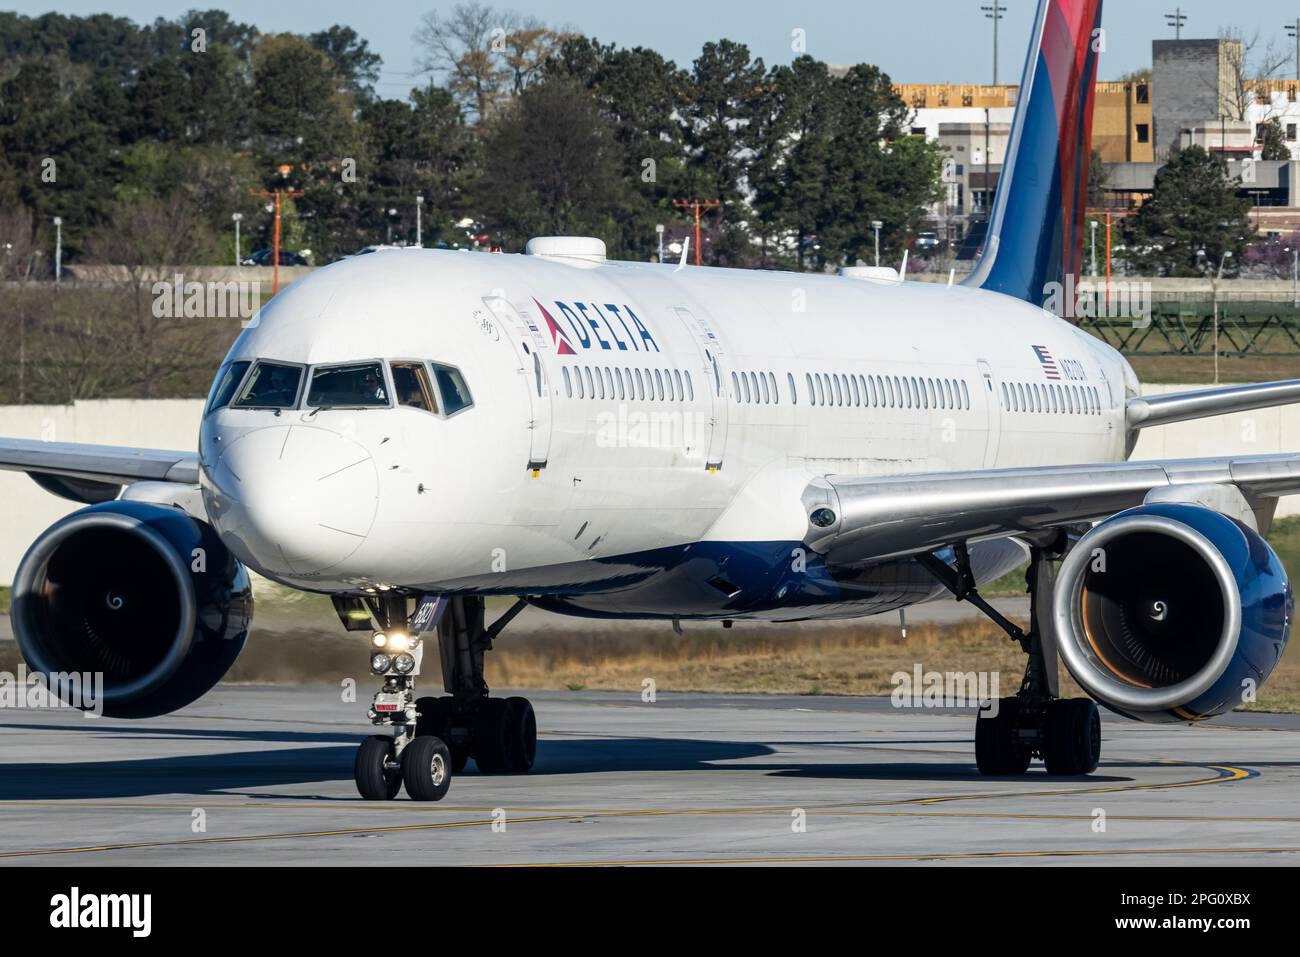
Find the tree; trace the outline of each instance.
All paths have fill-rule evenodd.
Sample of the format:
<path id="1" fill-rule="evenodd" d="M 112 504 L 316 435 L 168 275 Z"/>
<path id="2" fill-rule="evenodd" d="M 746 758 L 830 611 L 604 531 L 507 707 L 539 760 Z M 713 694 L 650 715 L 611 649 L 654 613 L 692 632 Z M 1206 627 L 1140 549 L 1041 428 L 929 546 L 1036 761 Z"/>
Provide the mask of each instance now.
<path id="1" fill-rule="evenodd" d="M 484 144 L 484 168 L 477 196 L 490 228 L 497 230 L 504 241 L 517 247 L 532 235 L 561 234 L 609 235 L 616 210 L 622 206 L 625 183 L 619 177 L 617 152 L 610 130 L 589 93 L 571 81 L 552 79 L 525 90 L 493 124 Z"/>
<path id="2" fill-rule="evenodd" d="M 424 16 L 413 38 L 423 49 L 421 70 L 444 75 L 447 88 L 476 123 L 486 119 L 512 95 L 517 95 L 540 79 L 547 61 L 563 41 L 565 35 L 549 28 L 534 18 L 526 18 L 510 11 L 500 11 L 474 0 L 454 5 L 450 16 L 440 16 L 435 10 Z"/>
<path id="3" fill-rule="evenodd" d="M 378 80 L 383 57 L 371 51 L 367 41 L 363 39 L 350 27 L 334 25 L 326 30 L 311 34 L 308 38 L 309 42 L 328 57 L 342 81 L 341 89 L 363 102 L 374 97 L 374 85 Z"/>
<path id="4" fill-rule="evenodd" d="M 689 180 L 687 186 L 701 198 L 722 200 L 718 215 L 722 234 L 710 257 L 716 262 L 737 263 L 748 253 L 749 240 L 739 225 L 750 216 L 743 190 L 752 106 L 764 83 L 765 71 L 762 59 L 752 59 L 747 46 L 727 40 L 706 43 L 695 63 L 678 108 L 687 151 Z"/>
<path id="5" fill-rule="evenodd" d="M 617 254 L 628 258 L 647 259 L 656 251 L 655 225 L 677 218 L 678 212 L 669 205 L 672 198 L 687 192 L 682 133 L 673 109 L 680 91 L 687 86 L 686 74 L 655 51 L 640 48 L 620 49 L 580 35 L 566 38 L 546 65 L 546 75 L 573 81 L 590 91 L 610 128 L 618 151 L 621 177 L 627 185 L 615 235 L 605 237 Z"/>
<path id="6" fill-rule="evenodd" d="M 1153 194 L 1122 227 L 1129 260 L 1140 269 L 1159 275 L 1188 277 L 1202 275 L 1209 269 L 1217 269 L 1224 252 L 1233 252 L 1232 264 L 1240 262 L 1243 248 L 1253 239 L 1256 231 L 1250 219 L 1250 200 L 1236 195 L 1237 182 L 1230 180 L 1225 160 L 1195 145 L 1178 152 L 1157 174 Z"/>
<path id="7" fill-rule="evenodd" d="M 1257 125 L 1257 136 L 1261 149 L 1261 159 L 1268 161 L 1288 161 L 1292 158 L 1279 118 L 1275 117 Z"/>
<path id="8" fill-rule="evenodd" d="M 409 101 L 377 100 L 364 106 L 360 115 L 367 143 L 367 178 L 363 209 L 358 210 L 357 223 L 368 243 L 386 235 L 386 209 L 399 208 L 404 232 L 414 239 L 414 196 L 424 195 L 423 230 L 425 242 L 451 239 L 451 224 L 462 216 L 476 147 L 464 122 L 463 114 L 449 91 L 437 88 L 413 90 Z"/>
<path id="9" fill-rule="evenodd" d="M 871 220 L 883 221 L 882 244 L 887 255 L 900 251 L 903 240 L 914 232 L 928 205 L 938 199 L 942 153 L 937 145 L 909 136 L 910 110 L 894 92 L 889 78 L 875 67 L 856 65 L 841 77 L 831 77 L 824 63 L 802 56 L 789 67 L 776 67 L 769 76 L 751 135 L 757 153 L 748 176 L 755 191 L 755 208 L 764 230 L 765 250 L 769 235 L 778 239 L 778 248 L 791 249 L 797 268 L 823 268 L 873 260 L 875 240 Z"/>

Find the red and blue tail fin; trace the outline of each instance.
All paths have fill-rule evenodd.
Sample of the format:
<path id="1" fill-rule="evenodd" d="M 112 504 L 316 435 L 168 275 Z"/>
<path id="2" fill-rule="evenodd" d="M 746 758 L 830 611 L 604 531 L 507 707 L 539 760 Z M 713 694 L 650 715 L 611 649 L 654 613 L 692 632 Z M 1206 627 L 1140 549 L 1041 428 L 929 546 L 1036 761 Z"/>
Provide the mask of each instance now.
<path id="1" fill-rule="evenodd" d="M 1102 0 L 1041 0 L 1018 98 L 1017 106 L 982 257 L 966 283 L 1042 305 L 1050 296 L 1049 283 L 1064 283 L 1067 274 L 1078 275 L 1082 260 L 1096 73 L 1102 38 L 1100 31 Z"/>

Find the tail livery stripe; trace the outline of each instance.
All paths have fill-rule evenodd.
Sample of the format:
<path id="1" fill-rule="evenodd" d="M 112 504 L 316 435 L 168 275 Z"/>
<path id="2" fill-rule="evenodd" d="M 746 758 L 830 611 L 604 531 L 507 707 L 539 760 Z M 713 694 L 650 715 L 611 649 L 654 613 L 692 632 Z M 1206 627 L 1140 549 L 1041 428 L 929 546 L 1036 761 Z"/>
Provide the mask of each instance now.
<path id="1" fill-rule="evenodd" d="M 982 258 L 967 283 L 1041 305 L 1048 297 L 1048 283 L 1064 283 L 1067 274 L 1078 274 L 1082 259 L 1093 107 L 1102 1 L 1098 0 L 1041 0 L 1033 36 L 1038 39 L 1027 60 L 1007 152 Z"/>

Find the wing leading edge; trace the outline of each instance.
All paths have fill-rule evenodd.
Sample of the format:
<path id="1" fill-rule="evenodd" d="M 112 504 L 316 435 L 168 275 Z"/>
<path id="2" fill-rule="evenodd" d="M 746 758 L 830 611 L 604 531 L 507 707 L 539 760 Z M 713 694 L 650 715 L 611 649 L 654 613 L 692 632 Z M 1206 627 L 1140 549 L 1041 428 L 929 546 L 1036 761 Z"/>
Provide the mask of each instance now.
<path id="1" fill-rule="evenodd" d="M 199 482 L 198 455 L 194 452 L 187 452 L 0 438 L 0 470 L 28 472 L 34 476 L 45 475 L 120 486 L 142 481 L 157 481 L 193 485 Z"/>
<path id="2" fill-rule="evenodd" d="M 1284 455 L 1001 469 L 882 477 L 830 475 L 811 482 L 802 497 L 811 521 L 805 541 L 832 564 L 850 564 L 933 550 L 957 542 L 1027 534 L 1078 523 L 1096 521 L 1142 503 L 1150 495 L 1170 494 L 1233 511 L 1233 504 L 1270 518 L 1276 496 L 1300 492 L 1300 455 Z M 834 520 L 822 528 L 813 520 L 826 521 L 830 513 Z"/>

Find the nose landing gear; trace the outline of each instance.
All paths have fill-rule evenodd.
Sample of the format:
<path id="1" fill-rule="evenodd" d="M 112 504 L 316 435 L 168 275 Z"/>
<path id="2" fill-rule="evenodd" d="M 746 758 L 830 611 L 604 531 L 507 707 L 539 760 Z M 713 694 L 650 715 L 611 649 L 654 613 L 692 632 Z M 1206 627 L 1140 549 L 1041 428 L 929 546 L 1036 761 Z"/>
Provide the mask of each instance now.
<path id="1" fill-rule="evenodd" d="M 391 727 L 392 735 L 371 735 L 360 744 L 353 767 L 358 793 L 367 800 L 392 800 L 403 785 L 412 800 L 439 801 L 448 793 L 453 775 L 462 771 L 472 756 L 481 773 L 524 773 L 533 767 L 536 749 L 536 719 L 532 704 L 525 697 L 491 698 L 483 674 L 484 655 L 494 639 L 526 605 L 522 598 L 489 628 L 484 628 L 484 601 L 477 595 L 423 600 L 408 617 L 406 596 L 385 596 L 378 601 L 335 600 L 344 625 L 354 630 L 362 607 L 366 631 L 371 618 L 385 630 L 374 637 L 379 650 L 371 654 L 372 673 L 384 675 L 384 685 L 375 695 L 369 716 L 373 724 Z M 414 688 L 423 648 L 418 631 L 436 623 L 446 696 L 416 698 Z M 396 667 L 406 668 L 405 673 L 392 673 Z"/>

